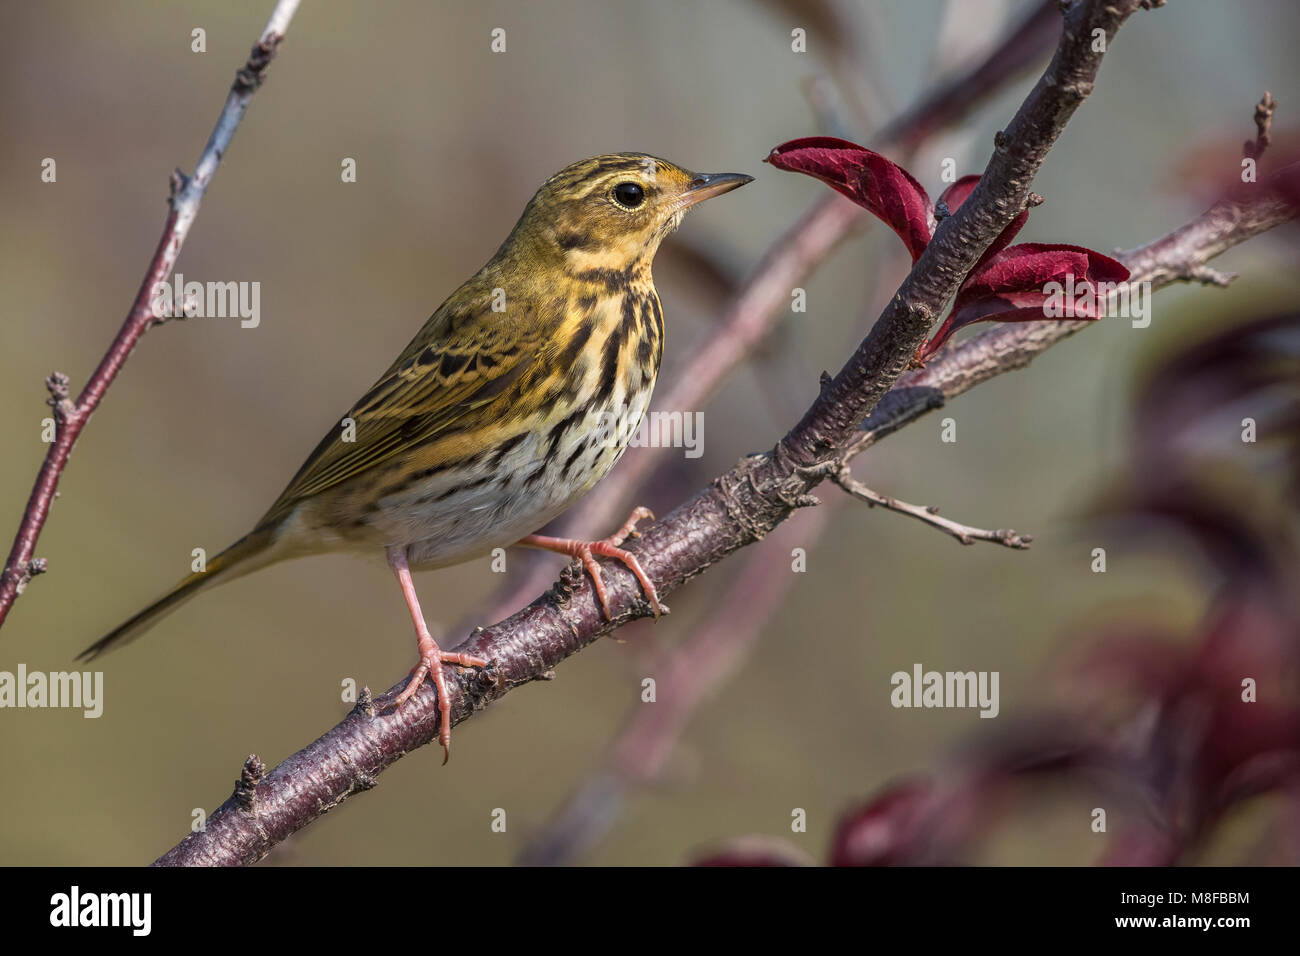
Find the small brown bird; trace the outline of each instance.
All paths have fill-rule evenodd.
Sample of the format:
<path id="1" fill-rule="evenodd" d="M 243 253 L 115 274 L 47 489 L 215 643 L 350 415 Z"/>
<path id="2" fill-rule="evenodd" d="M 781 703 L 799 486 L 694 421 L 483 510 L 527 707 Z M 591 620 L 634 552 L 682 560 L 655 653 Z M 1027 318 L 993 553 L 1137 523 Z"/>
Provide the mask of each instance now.
<path id="1" fill-rule="evenodd" d="M 430 676 L 436 686 L 441 718 L 439 740 L 449 756 L 450 708 L 442 664 L 487 667 L 487 660 L 440 650 L 427 626 L 412 582 L 411 569 L 438 568 L 488 554 L 496 547 L 524 545 L 563 553 L 583 561 L 607 617 L 611 614 L 596 555 L 618 559 L 636 575 L 657 617 L 660 608 L 654 586 L 623 542 L 649 512 L 640 507 L 613 537 L 591 542 L 531 534 L 590 490 L 618 461 L 649 403 L 661 358 L 664 334 L 661 306 L 651 278 L 651 262 L 663 238 L 677 227 L 689 207 L 752 181 L 743 174 L 696 174 L 651 155 L 620 152 L 575 163 L 551 177 L 529 202 L 514 229 L 492 259 L 443 303 L 386 372 L 323 439 L 252 531 L 80 655 L 85 660 L 132 639 L 201 590 L 285 559 L 332 551 L 384 552 L 402 590 L 417 633 L 419 661 L 395 706 L 403 705 Z"/>

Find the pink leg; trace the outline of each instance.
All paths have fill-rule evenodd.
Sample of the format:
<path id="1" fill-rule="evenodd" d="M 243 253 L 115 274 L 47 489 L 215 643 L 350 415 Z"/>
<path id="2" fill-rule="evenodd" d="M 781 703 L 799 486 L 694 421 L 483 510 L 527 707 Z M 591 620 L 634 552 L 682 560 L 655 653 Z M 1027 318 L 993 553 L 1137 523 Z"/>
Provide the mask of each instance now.
<path id="1" fill-rule="evenodd" d="M 593 579 L 595 591 L 607 620 L 612 620 L 607 593 L 598 564 L 595 559 L 596 555 L 615 558 L 630 569 L 642 587 L 657 619 L 661 612 L 656 589 L 642 568 L 635 555 L 619 547 L 629 536 L 639 536 L 635 529 L 640 520 L 654 517 L 648 508 L 638 507 L 619 530 L 606 539 L 590 542 L 575 539 L 559 538 L 537 535 L 530 535 L 520 540 L 518 545 L 561 553 L 580 560 Z"/>
<path id="2" fill-rule="evenodd" d="M 443 666 L 444 662 L 467 667 L 488 667 L 488 661 L 465 654 L 443 652 L 432 637 L 420 607 L 408 564 L 406 548 L 389 547 L 387 551 L 388 562 L 396 575 L 415 626 L 420 660 L 411 673 L 411 679 L 396 701 L 394 707 L 399 708 L 417 692 L 427 675 L 431 677 L 436 689 L 441 722 L 438 740 L 444 748 L 444 766 L 449 758 L 450 730 L 450 701 Z"/>

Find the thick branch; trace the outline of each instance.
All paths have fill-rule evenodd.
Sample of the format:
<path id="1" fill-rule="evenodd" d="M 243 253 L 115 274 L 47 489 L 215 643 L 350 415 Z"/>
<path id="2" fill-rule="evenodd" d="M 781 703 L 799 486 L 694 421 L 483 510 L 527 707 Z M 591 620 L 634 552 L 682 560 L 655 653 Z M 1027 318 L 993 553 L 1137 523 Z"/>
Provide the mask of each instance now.
<path id="1" fill-rule="evenodd" d="M 61 386 L 62 398 L 55 403 L 56 436 L 47 453 L 31 493 L 0 580 L 0 625 L 32 576 L 46 569 L 45 559 L 33 559 L 37 541 L 47 519 L 62 474 L 78 436 L 142 336 L 159 321 L 152 308 L 156 288 L 170 276 L 193 223 L 206 190 L 291 21 L 300 0 L 279 0 L 260 38 L 243 67 L 237 73 L 219 118 L 191 178 L 177 172 L 172 173 L 169 210 L 162 234 L 128 316 L 75 403 L 68 398 L 67 377 L 55 372 L 50 379 Z"/>
<path id="2" fill-rule="evenodd" d="M 984 250 L 1029 200 L 1033 177 L 1073 112 L 1091 90 L 1103 55 L 1093 47 L 1093 29 L 1103 30 L 1108 43 L 1140 0 L 1081 0 L 1068 9 L 1060 44 L 1049 66 L 1003 134 L 977 188 L 956 213 L 943 221 L 924 253 L 866 339 L 838 375 L 831 379 L 798 425 L 769 453 L 748 458 L 645 532 L 631 548 L 664 596 L 729 554 L 761 538 L 798 507 L 815 503 L 808 491 L 833 469 L 863 420 L 898 379 L 938 313 Z M 360 706 L 330 732 L 271 771 L 257 786 L 256 813 L 244 812 L 232 798 L 216 810 L 203 833 L 193 833 L 156 862 L 171 865 L 249 863 L 260 859 L 277 843 L 359 790 L 368 789 L 386 766 L 436 736 L 437 714 L 434 692 L 427 685 L 398 712 Z M 584 580 L 575 587 L 564 582 L 504 622 L 476 633 L 461 649 L 494 662 L 486 673 L 462 674 L 453 684 L 452 715 L 457 723 L 515 687 L 535 680 L 599 637 L 648 611 L 630 573 L 612 564 L 604 571 L 615 619 L 608 623 Z M 385 694 L 388 701 L 404 686 L 405 680 Z"/>

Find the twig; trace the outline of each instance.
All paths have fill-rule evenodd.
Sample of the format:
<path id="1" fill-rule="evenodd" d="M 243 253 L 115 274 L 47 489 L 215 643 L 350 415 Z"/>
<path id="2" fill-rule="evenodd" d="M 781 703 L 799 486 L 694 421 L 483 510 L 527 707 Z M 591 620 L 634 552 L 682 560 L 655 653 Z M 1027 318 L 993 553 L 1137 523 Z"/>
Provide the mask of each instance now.
<path id="1" fill-rule="evenodd" d="M 1202 285 L 1226 288 L 1237 278 L 1237 274 L 1224 272 L 1212 268 L 1207 265 L 1200 265 L 1189 268 L 1180 278 L 1189 281 L 1198 282 Z"/>
<path id="2" fill-rule="evenodd" d="M 911 516 L 945 532 L 963 544 L 970 545 L 978 541 L 986 541 L 999 544 L 1014 549 L 1027 549 L 1032 541 L 1032 536 L 1018 533 L 1011 529 L 985 530 L 962 524 L 939 516 L 937 507 L 915 505 L 878 493 L 853 478 L 850 467 L 846 464 L 832 476 L 832 481 L 852 496 L 873 506 L 880 506 L 888 510 Z"/>
<path id="3" fill-rule="evenodd" d="M 816 503 L 810 492 L 841 456 L 864 418 L 894 384 L 928 333 L 933 319 L 986 248 L 1025 205 L 1034 175 L 1072 114 L 1092 88 L 1103 55 L 1092 38 L 1099 29 L 1110 43 L 1119 27 L 1139 5 L 1139 0 L 1080 0 L 1066 11 L 1061 41 L 1053 60 L 1004 132 L 978 186 L 962 206 L 944 222 L 872 330 L 839 374 L 829 381 L 797 426 L 769 453 L 747 458 L 644 532 L 631 548 L 664 597 L 736 550 L 762 538 L 798 508 Z M 171 865 L 249 863 L 262 858 L 271 847 L 358 791 L 358 771 L 372 784 L 384 768 L 437 735 L 436 695 L 427 685 L 398 712 L 352 713 L 332 730 L 267 774 L 258 785 L 258 812 L 246 813 L 230 799 L 213 813 L 204 832 L 193 833 L 156 862 Z M 457 724 L 488 703 L 552 670 L 559 662 L 622 624 L 650 613 L 632 575 L 614 564 L 604 568 L 614 619 L 607 622 L 585 579 L 576 588 L 550 591 L 507 620 L 477 633 L 461 647 L 494 663 L 488 671 L 457 675 L 450 682 L 452 720 Z M 389 702 L 406 683 L 402 680 L 384 695 Z"/>
<path id="4" fill-rule="evenodd" d="M 132 306 L 120 330 L 75 403 L 69 399 L 68 377 L 57 371 L 46 380 L 56 412 L 55 440 L 51 443 L 31 493 L 0 580 L 0 627 L 37 566 L 43 571 L 46 559 L 32 559 L 35 547 L 57 493 L 59 481 L 78 436 L 142 336 L 159 321 L 152 308 L 156 287 L 170 276 L 199 209 L 202 198 L 225 153 L 256 89 L 260 86 L 300 0 L 279 0 L 260 38 L 243 67 L 237 73 L 220 116 L 191 178 L 177 172 L 172 173 L 169 210 L 161 237 Z"/>
<path id="5" fill-rule="evenodd" d="M 1261 157 L 1271 143 L 1271 125 L 1277 103 L 1272 97 L 1270 92 L 1265 91 L 1260 101 L 1255 107 L 1254 120 L 1257 130 L 1255 141 L 1246 140 L 1243 146 L 1243 153 L 1245 157 L 1257 160 Z"/>

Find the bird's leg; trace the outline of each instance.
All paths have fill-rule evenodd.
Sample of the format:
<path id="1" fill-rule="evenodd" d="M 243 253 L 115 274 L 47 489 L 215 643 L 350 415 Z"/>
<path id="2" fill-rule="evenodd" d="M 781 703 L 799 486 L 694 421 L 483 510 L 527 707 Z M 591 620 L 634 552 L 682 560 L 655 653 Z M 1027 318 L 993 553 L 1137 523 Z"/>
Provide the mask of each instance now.
<path id="1" fill-rule="evenodd" d="M 488 667 L 488 661 L 465 654 L 442 651 L 432 636 L 422 613 L 411 575 L 405 547 L 388 547 L 387 552 L 388 563 L 396 575 L 415 627 L 420 660 L 411 673 L 411 679 L 396 700 L 394 708 L 399 708 L 419 690 L 426 676 L 430 677 L 435 685 L 440 716 L 439 741 L 444 750 L 444 766 L 449 758 L 450 730 L 450 701 L 443 666 L 444 662 L 467 667 Z"/>
<path id="2" fill-rule="evenodd" d="M 644 571 L 635 555 L 619 546 L 630 536 L 635 537 L 640 535 L 635 529 L 638 523 L 645 518 L 654 519 L 653 514 L 646 507 L 637 507 L 620 529 L 608 538 L 591 542 L 575 539 L 530 535 L 518 541 L 516 545 L 531 547 L 567 555 L 580 560 L 593 579 L 596 594 L 607 620 L 612 620 L 607 593 L 598 563 L 595 559 L 597 555 L 613 558 L 624 564 L 635 576 L 641 585 L 656 618 L 660 616 L 661 608 L 655 587 Z"/>

